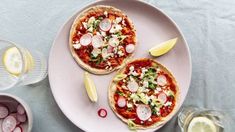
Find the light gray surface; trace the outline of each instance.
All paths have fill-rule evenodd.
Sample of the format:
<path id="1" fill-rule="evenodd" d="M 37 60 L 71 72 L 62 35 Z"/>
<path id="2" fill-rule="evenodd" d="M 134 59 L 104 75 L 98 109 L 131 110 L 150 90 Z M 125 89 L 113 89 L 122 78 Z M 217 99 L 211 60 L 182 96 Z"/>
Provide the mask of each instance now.
<path id="1" fill-rule="evenodd" d="M 235 10 L 235 0 L 216 0 L 212 1 L 198 0 L 148 0 L 151 3 L 160 8 L 173 18 L 182 30 L 188 42 L 191 51 L 193 67 L 192 79 L 189 92 L 184 105 L 196 105 L 207 108 L 220 109 L 225 111 L 225 113 L 230 114 L 233 120 L 232 124 L 234 124 L 235 116 L 235 85 L 234 81 L 235 75 Z M 57 33 L 64 22 L 75 12 L 84 5 L 89 3 L 89 1 L 75 0 L 0 0 L 0 38 L 9 40 L 22 45 L 27 48 L 37 49 L 42 52 L 48 57 L 50 48 Z M 34 121 L 33 132 L 76 132 L 80 130 L 68 120 L 62 113 L 55 102 L 50 89 L 48 78 L 40 83 L 33 86 L 27 86 L 14 88 L 6 91 L 20 97 L 26 101 L 32 109 L 34 117 Z M 179 131 L 176 125 L 176 117 L 158 131 L 166 132 L 175 131 Z M 232 130 L 235 130 L 234 125 Z"/>

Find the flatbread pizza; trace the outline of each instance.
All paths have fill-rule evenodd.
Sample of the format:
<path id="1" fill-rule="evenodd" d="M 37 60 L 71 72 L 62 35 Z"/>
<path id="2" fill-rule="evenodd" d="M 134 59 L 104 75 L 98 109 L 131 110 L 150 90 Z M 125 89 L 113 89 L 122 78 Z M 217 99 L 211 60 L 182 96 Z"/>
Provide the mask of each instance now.
<path id="1" fill-rule="evenodd" d="M 173 115 L 176 111 L 179 102 L 179 88 L 175 79 L 171 73 L 164 66 L 157 62 L 151 59 L 137 59 L 130 62 L 123 68 L 119 70 L 115 77 L 113 79 L 110 85 L 108 95 L 109 99 L 109 103 L 112 109 L 117 116 L 123 121 L 128 124 L 130 129 L 141 129 L 154 128 L 158 126 L 162 125 L 168 121 Z"/>
<path id="2" fill-rule="evenodd" d="M 71 28 L 70 32 L 69 45 L 72 55 L 76 61 L 81 67 L 90 72 L 96 74 L 107 74 L 125 65 L 125 62 L 132 56 L 134 51 L 136 47 L 136 31 L 132 22 L 122 11 L 116 8 L 111 6 L 98 5 L 89 8 L 80 13 L 75 20 Z"/>

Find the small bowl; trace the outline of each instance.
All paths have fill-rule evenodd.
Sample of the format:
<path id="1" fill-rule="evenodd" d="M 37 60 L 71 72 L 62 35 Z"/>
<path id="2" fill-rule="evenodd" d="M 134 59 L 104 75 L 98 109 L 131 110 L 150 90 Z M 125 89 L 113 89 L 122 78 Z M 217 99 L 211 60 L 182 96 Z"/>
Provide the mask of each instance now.
<path id="1" fill-rule="evenodd" d="M 32 113 L 29 107 L 23 100 L 18 97 L 17 96 L 5 93 L 0 93 L 0 104 L 2 104 L 8 106 L 8 107 L 10 111 L 10 112 L 14 109 L 16 110 L 17 107 L 20 103 L 24 108 L 27 116 L 27 120 L 22 126 L 23 132 L 31 132 L 32 129 L 33 119 Z"/>

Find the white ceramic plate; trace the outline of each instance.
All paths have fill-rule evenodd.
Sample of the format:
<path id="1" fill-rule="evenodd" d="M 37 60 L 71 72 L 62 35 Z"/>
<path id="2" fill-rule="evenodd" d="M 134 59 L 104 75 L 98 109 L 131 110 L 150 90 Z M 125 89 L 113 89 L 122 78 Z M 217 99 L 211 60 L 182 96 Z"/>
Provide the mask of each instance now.
<path id="1" fill-rule="evenodd" d="M 64 114 L 77 126 L 85 131 L 98 131 L 102 132 L 107 131 L 116 131 L 121 132 L 129 131 L 126 124 L 117 118 L 108 105 L 108 97 L 107 99 L 108 86 L 114 73 L 107 75 L 91 75 L 97 87 L 98 96 L 99 98 L 97 103 L 91 103 L 87 96 L 83 82 L 83 76 L 84 70 L 80 67 L 77 64 L 70 53 L 68 45 L 70 28 L 75 18 L 80 12 L 82 10 L 88 7 L 88 5 L 75 14 L 65 23 L 55 39 L 49 58 L 49 78 L 52 91 L 55 99 Z M 174 22 L 165 14 L 159 9 L 141 1 L 128 0 L 130 1 L 98 1 L 89 5 L 90 6 L 99 4 L 115 6 L 125 12 L 132 20 L 137 30 L 138 46 L 134 58 L 150 57 L 147 51 L 152 47 L 161 42 L 177 37 L 180 38 L 173 50 L 161 57 L 157 58 L 157 60 L 169 68 L 175 76 L 180 87 L 181 99 L 179 104 L 183 103 L 189 87 L 191 76 L 191 64 L 190 53 L 186 42 L 184 39 L 182 34 L 179 30 Z M 108 112 L 108 116 L 105 118 L 101 118 L 97 115 L 97 111 L 101 108 L 105 108 Z M 149 129 L 145 131 L 154 131 Z"/>

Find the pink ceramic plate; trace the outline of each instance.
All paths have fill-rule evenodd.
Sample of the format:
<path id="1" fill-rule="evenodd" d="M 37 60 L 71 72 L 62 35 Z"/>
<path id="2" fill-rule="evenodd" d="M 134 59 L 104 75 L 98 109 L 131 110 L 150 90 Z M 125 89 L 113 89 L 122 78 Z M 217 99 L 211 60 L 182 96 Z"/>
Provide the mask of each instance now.
<path id="1" fill-rule="evenodd" d="M 97 103 L 91 103 L 86 93 L 83 82 L 83 76 L 84 70 L 80 67 L 77 64 L 70 53 L 68 45 L 70 28 L 75 18 L 80 12 L 79 11 L 69 19 L 59 32 L 52 47 L 49 59 L 49 78 L 52 91 L 56 101 L 63 112 L 75 125 L 86 131 L 98 131 L 102 132 L 107 131 L 128 131 L 127 125 L 120 121 L 111 110 L 108 104 L 107 91 L 108 93 L 108 86 L 112 78 L 115 73 L 101 76 L 95 75 L 91 75 L 96 85 L 99 99 Z M 169 68 L 175 76 L 179 84 L 181 96 L 180 104 L 183 103 L 189 87 L 191 76 L 191 63 L 189 50 L 186 42 L 182 34 L 173 21 L 159 9 L 141 1 L 128 1 L 100 1 L 90 4 L 90 6 L 101 4 L 114 6 L 124 11 L 133 21 L 137 31 L 138 45 L 134 58 L 150 57 L 147 50 L 159 43 L 173 38 L 178 37 L 179 39 L 173 50 L 161 57 L 157 58 L 157 60 Z M 108 115 L 106 118 L 101 118 L 97 115 L 97 111 L 101 108 L 107 109 Z M 88 7 L 87 5 L 82 10 Z M 147 131 L 154 131 L 149 129 Z"/>

